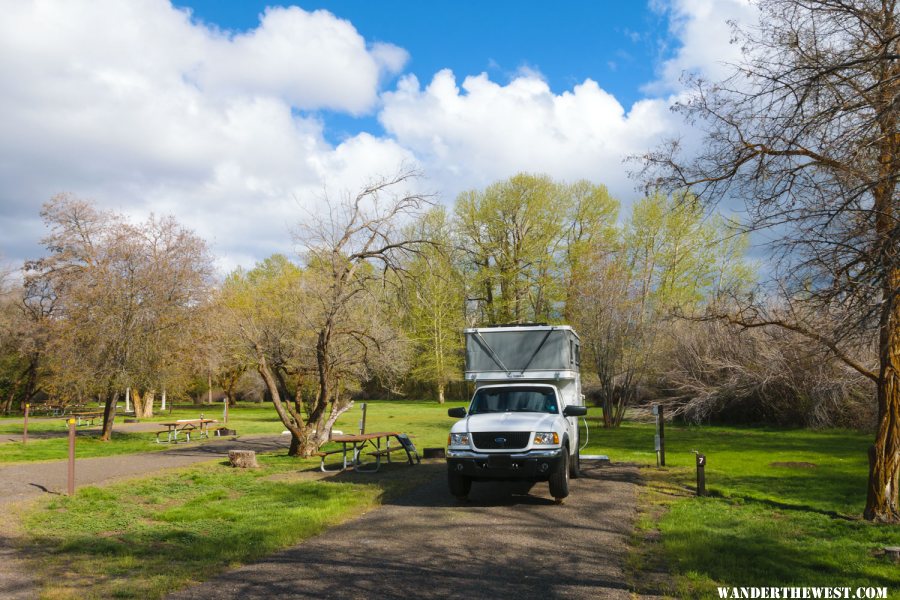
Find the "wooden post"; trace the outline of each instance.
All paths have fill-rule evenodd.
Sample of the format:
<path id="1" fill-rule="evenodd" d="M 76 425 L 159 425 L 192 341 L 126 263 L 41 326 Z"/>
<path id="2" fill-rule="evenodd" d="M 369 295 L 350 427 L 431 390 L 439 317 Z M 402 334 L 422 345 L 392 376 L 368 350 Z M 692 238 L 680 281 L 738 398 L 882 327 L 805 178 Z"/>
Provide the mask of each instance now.
<path id="1" fill-rule="evenodd" d="M 23 444 L 27 444 L 28 436 L 28 424 L 30 404 L 26 402 L 24 412 L 23 437 Z"/>
<path id="2" fill-rule="evenodd" d="M 664 407 L 660 405 L 658 408 L 658 427 L 660 444 L 659 445 L 659 458 L 660 466 L 666 467 L 665 456 L 664 411 Z"/>
<path id="3" fill-rule="evenodd" d="M 359 424 L 359 434 L 361 435 L 365 433 L 366 419 L 367 403 L 362 403 L 361 407 L 362 411 L 362 415 Z"/>
<path id="4" fill-rule="evenodd" d="M 68 483 L 67 490 L 69 496 L 73 496 L 75 491 L 75 432 L 76 422 L 74 418 L 69 418 L 68 421 L 69 435 L 68 442 Z"/>
<path id="5" fill-rule="evenodd" d="M 228 396 L 226 395 L 223 400 L 223 422 L 226 423 L 228 422 Z"/>
<path id="6" fill-rule="evenodd" d="M 162 391 L 161 402 L 161 411 L 165 411 L 166 409 L 166 392 L 165 387 Z"/>
<path id="7" fill-rule="evenodd" d="M 126 401 L 126 413 L 131 411 L 130 410 L 130 387 L 126 387 L 126 393 L 125 397 Z"/>
<path id="8" fill-rule="evenodd" d="M 697 496 L 706 496 L 705 477 L 705 472 L 706 458 L 704 454 L 697 452 L 696 455 L 697 483 Z"/>

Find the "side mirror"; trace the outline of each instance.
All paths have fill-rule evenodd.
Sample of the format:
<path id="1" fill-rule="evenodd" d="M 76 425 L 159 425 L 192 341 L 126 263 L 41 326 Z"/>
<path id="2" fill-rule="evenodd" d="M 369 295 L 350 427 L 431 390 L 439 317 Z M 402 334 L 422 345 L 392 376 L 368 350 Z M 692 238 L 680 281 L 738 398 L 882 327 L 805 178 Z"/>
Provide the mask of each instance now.
<path id="1" fill-rule="evenodd" d="M 563 415 L 567 417 L 578 417 L 587 415 L 587 406 L 570 405 L 563 410 Z"/>
<path id="2" fill-rule="evenodd" d="M 467 413 L 465 408 L 461 407 L 454 408 L 448 409 L 448 416 L 456 418 L 465 418 Z"/>

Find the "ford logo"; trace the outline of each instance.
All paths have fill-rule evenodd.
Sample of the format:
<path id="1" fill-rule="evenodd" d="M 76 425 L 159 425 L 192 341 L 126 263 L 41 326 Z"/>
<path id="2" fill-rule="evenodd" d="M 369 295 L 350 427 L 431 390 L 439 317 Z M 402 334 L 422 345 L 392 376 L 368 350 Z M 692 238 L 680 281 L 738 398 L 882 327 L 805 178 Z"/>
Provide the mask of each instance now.
<path id="1" fill-rule="evenodd" d="M 500 445 L 506 444 L 507 440 L 507 439 L 502 437 L 498 437 L 494 439 L 494 442 Z"/>

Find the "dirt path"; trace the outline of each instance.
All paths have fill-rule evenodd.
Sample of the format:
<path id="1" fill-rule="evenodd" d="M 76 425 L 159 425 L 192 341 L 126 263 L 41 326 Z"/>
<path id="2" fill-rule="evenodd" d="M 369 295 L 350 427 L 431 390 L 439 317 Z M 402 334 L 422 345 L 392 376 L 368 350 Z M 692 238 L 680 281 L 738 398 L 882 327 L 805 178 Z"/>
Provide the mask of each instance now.
<path id="1" fill-rule="evenodd" d="M 246 436 L 235 439 L 222 439 L 199 444 L 176 445 L 170 450 L 140 454 L 80 459 L 76 461 L 76 483 L 78 487 L 103 483 L 122 478 L 137 476 L 172 467 L 178 467 L 226 456 L 229 449 L 247 449 L 259 451 L 272 451 L 288 447 L 289 440 L 287 436 Z M 67 485 L 67 462 L 63 460 L 44 463 L 29 463 L 0 467 L 0 506 L 6 503 L 22 501 L 46 493 L 55 494 L 64 493 Z"/>
<path id="2" fill-rule="evenodd" d="M 533 598 L 630 598 L 623 567 L 635 516 L 637 469 L 629 466 L 586 466 L 585 477 L 572 481 L 572 494 L 563 505 L 555 505 L 544 483 L 531 487 L 513 484 L 474 484 L 469 503 L 459 503 L 448 495 L 444 478 L 445 466 L 440 463 L 420 466 L 434 471 L 434 478 L 410 494 L 263 561 L 233 570 L 212 580 L 168 596 L 171 600 L 293 598 L 339 599 L 358 598 L 485 598 L 525 600 Z"/>

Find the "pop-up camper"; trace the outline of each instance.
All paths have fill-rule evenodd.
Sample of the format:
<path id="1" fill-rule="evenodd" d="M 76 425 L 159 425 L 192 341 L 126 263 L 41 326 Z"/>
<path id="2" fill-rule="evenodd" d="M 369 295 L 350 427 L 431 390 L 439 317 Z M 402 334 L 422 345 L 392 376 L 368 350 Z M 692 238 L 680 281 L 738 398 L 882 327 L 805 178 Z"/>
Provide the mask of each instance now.
<path id="1" fill-rule="evenodd" d="M 450 416 L 461 418 L 450 430 L 447 455 L 449 488 L 455 496 L 466 497 L 474 480 L 510 480 L 549 481 L 551 495 L 558 499 L 568 496 L 569 477 L 578 477 L 580 468 L 578 417 L 586 414 L 579 375 L 580 339 L 570 326 L 527 325 L 505 326 L 466 329 L 466 379 L 475 383 L 475 392 L 468 409 L 450 409 Z"/>

